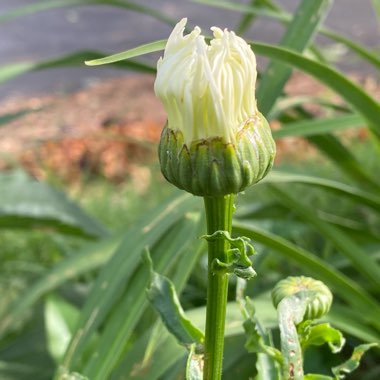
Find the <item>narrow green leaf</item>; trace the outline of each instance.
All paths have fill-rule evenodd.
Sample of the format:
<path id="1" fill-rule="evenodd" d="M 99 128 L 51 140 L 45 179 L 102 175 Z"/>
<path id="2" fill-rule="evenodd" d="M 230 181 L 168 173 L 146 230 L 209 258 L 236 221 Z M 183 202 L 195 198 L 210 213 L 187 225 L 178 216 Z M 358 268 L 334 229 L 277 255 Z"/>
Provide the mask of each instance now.
<path id="1" fill-rule="evenodd" d="M 256 14 L 252 14 L 244 13 L 236 28 L 236 31 L 237 35 L 241 35 L 253 24 L 257 17 L 257 15 Z M 251 0 L 249 6 L 255 8 L 263 8 L 267 7 L 267 0 Z"/>
<path id="2" fill-rule="evenodd" d="M 335 91 L 355 109 L 363 115 L 369 121 L 369 127 L 376 135 L 380 136 L 380 125 L 378 121 L 380 117 L 380 104 L 368 94 L 342 74 L 327 66 L 316 61 L 312 60 L 286 48 L 273 46 L 268 44 L 258 43 L 252 43 L 253 50 L 258 54 L 263 55 L 267 57 L 292 66 L 305 72 L 311 75 L 321 82 L 325 84 Z"/>
<path id="3" fill-rule="evenodd" d="M 237 12 L 241 12 L 247 15 L 251 15 L 270 18 L 278 21 L 286 25 L 293 19 L 291 14 L 279 8 L 278 6 L 267 9 L 255 6 L 225 1 L 207 0 L 192 0 L 192 1 L 219 8 L 226 9 Z M 368 49 L 363 47 L 363 45 L 345 37 L 328 28 L 320 27 L 319 33 L 327 37 L 345 45 L 360 57 L 366 60 L 377 68 L 380 67 L 380 57 Z M 379 10 L 378 14 L 380 15 L 380 8 L 378 0 L 372 0 L 376 10 Z"/>
<path id="4" fill-rule="evenodd" d="M 133 2 L 121 0 L 50 0 L 48 1 L 42 1 L 22 6 L 5 13 L 0 16 L 0 23 L 9 22 L 19 17 L 50 9 L 73 6 L 85 6 L 90 5 L 109 6 L 113 6 L 141 13 L 152 17 L 170 25 L 174 25 L 176 21 L 165 14 L 155 9 Z"/>
<path id="5" fill-rule="evenodd" d="M 6 125 L 7 124 L 13 121 L 30 113 L 37 112 L 40 110 L 38 109 L 24 109 L 19 111 L 5 114 L 0 115 L 0 126 Z"/>
<path id="6" fill-rule="evenodd" d="M 85 61 L 85 65 L 92 66 L 101 65 L 113 63 L 132 58 L 142 55 L 163 50 L 166 44 L 166 40 L 161 40 L 150 43 L 138 46 L 138 47 L 122 52 L 105 57 L 98 59 Z"/>
<path id="7" fill-rule="evenodd" d="M 339 251 L 349 259 L 353 265 L 353 267 L 367 279 L 373 283 L 376 287 L 380 287 L 380 266 L 373 258 L 345 234 L 331 224 L 327 223 L 316 217 L 314 209 L 309 207 L 302 203 L 288 192 L 272 185 L 270 185 L 271 190 L 278 200 L 282 202 L 284 206 L 289 208 L 312 226 L 337 247 Z"/>
<path id="8" fill-rule="evenodd" d="M 117 380 L 121 375 L 134 376 L 139 379 L 143 379 L 150 380 L 161 377 L 177 360 L 185 356 L 185 349 L 181 349 L 178 345 L 177 341 L 168 333 L 166 328 L 159 319 L 159 325 L 149 335 L 149 339 L 141 339 L 138 347 L 135 342 L 128 352 L 124 359 L 112 373 L 111 380 Z M 178 239 L 174 239 L 168 233 L 168 238 L 172 243 L 173 250 L 178 250 L 178 247 L 184 245 L 184 236 L 188 238 L 190 244 L 184 252 L 179 251 L 179 255 L 177 257 L 174 252 L 170 261 L 176 264 L 172 279 L 177 291 L 180 293 L 185 286 L 195 264 L 199 261 L 199 257 L 205 252 L 205 245 L 204 241 L 196 238 L 205 230 L 204 222 L 201 221 L 196 232 L 192 238 L 189 227 L 184 225 L 183 236 L 179 237 L 177 232 Z M 160 244 L 164 252 L 151 251 L 159 257 L 165 255 L 168 251 L 170 244 L 166 244 L 167 239 Z M 137 354 L 139 365 L 136 365 L 136 360 L 132 360 Z M 175 347 L 172 349 L 168 347 L 169 341 Z M 156 259 L 155 263 L 156 267 L 159 263 Z"/>
<path id="9" fill-rule="evenodd" d="M 344 116 L 349 116 L 350 114 L 354 117 L 355 114 L 351 113 L 349 108 L 344 105 L 335 103 L 322 96 L 307 96 L 301 95 L 295 96 L 291 96 L 287 93 L 287 97 L 278 99 L 278 100 L 272 109 L 270 115 L 272 119 L 276 119 L 281 120 L 285 116 L 288 111 L 292 111 L 308 104 L 316 104 L 326 109 L 330 109 L 339 112 L 343 112 L 349 115 Z M 285 131 L 285 127 L 290 126 L 290 122 L 284 125 L 284 133 Z M 325 121 L 329 123 L 330 118 L 326 118 Z M 309 118 L 309 122 L 313 122 L 313 118 Z M 338 116 L 337 119 L 339 125 L 340 119 Z M 272 131 L 272 133 L 277 133 L 277 129 L 276 131 Z M 353 128 L 356 124 L 352 123 Z M 361 124 L 364 124 L 363 120 Z M 335 118 L 330 119 L 334 120 Z M 304 120 L 298 121 L 300 122 Z"/>
<path id="10" fill-rule="evenodd" d="M 378 0 L 370 0 L 372 1 L 372 5 L 376 13 L 378 20 L 379 26 L 380 24 L 380 1 Z"/>
<path id="11" fill-rule="evenodd" d="M 272 131 L 272 134 L 275 139 L 277 139 L 288 136 L 309 136 L 333 132 L 349 128 L 364 127 L 366 122 L 361 115 L 355 114 L 350 114 L 348 115 L 340 116 L 332 118 L 324 119 L 305 120 L 288 124 L 280 129 Z"/>
<path id="12" fill-rule="evenodd" d="M 281 47 L 285 47 L 297 52 L 302 52 L 308 47 L 312 40 L 320 25 L 326 16 L 332 4 L 330 0 L 314 0 L 316 1 L 303 0 L 299 6 L 280 43 Z M 261 79 L 257 94 L 258 107 L 264 115 L 268 114 L 281 94 L 284 86 L 291 74 L 292 68 L 277 61 L 275 62 L 270 62 Z"/>
<path id="13" fill-rule="evenodd" d="M 0 338 L 11 325 L 19 319 L 19 316 L 24 315 L 29 308 L 33 305 L 44 295 L 60 286 L 70 280 L 75 278 L 80 275 L 91 271 L 103 265 L 111 256 L 122 240 L 122 235 L 103 239 L 98 242 L 90 243 L 73 255 L 66 258 L 44 274 L 18 299 L 0 315 Z"/>
<path id="14" fill-rule="evenodd" d="M 343 44 L 347 47 L 353 51 L 360 57 L 364 59 L 368 62 L 372 64 L 375 68 L 380 69 L 380 58 L 378 54 L 376 54 L 370 50 L 363 47 L 363 44 L 356 43 L 356 42 L 335 32 L 330 29 L 324 28 L 319 32 L 325 36 L 335 41 Z"/>
<path id="15" fill-rule="evenodd" d="M 147 313 L 148 307 L 148 301 L 146 297 L 145 290 L 149 285 L 150 277 L 149 267 L 143 261 L 139 267 L 134 273 L 132 281 L 128 284 L 120 298 L 120 302 L 113 307 L 113 313 L 107 320 L 105 329 L 103 330 L 99 340 L 97 353 L 94 353 L 88 361 L 82 372 L 87 375 L 93 380 L 101 380 L 108 377 L 117 362 L 122 358 L 125 351 L 125 345 L 133 335 L 135 329 L 142 316 Z M 173 269 L 178 259 L 182 255 L 188 255 L 197 252 L 197 247 L 193 250 L 194 247 L 193 242 L 200 244 L 199 237 L 199 213 L 186 213 L 177 223 L 162 235 L 155 245 L 151 245 L 147 244 L 146 247 L 151 247 L 152 257 L 158 270 L 166 275 L 169 271 Z M 102 357 L 102 361 L 98 361 L 98 355 Z"/>
<path id="16" fill-rule="evenodd" d="M 85 60 L 95 60 L 103 57 L 107 54 L 94 51 L 89 51 L 85 50 L 69 54 L 60 57 L 38 62 L 15 63 L 7 65 L 0 66 L 0 84 L 12 79 L 24 73 L 59 67 L 74 66 L 83 66 Z M 145 63 L 130 60 L 128 61 L 121 61 L 114 63 L 114 68 L 127 69 L 149 73 L 155 73 L 155 67 Z"/>
<path id="17" fill-rule="evenodd" d="M 97 221 L 91 217 L 75 203 L 67 198 L 65 194 L 51 187 L 45 183 L 36 181 L 21 171 L 0 174 L 0 228 L 44 228 L 55 229 L 59 232 L 71 235 L 76 235 L 88 238 L 97 238 L 106 236 L 107 232 L 103 226 Z"/>
<path id="18" fill-rule="evenodd" d="M 319 187 L 333 192 L 340 195 L 350 198 L 355 201 L 368 206 L 379 212 L 380 210 L 380 197 L 374 193 L 364 191 L 360 188 L 356 187 L 340 182 L 324 178 L 299 174 L 284 172 L 277 170 L 272 170 L 266 178 L 261 182 L 262 184 L 269 183 L 273 184 L 280 183 L 296 183 L 308 185 L 315 187 Z"/>
<path id="19" fill-rule="evenodd" d="M 62 364 L 65 368 L 71 369 L 80 359 L 84 349 L 92 334 L 103 321 L 114 304 L 120 299 L 126 284 L 138 266 L 141 253 L 145 247 L 154 245 L 168 228 L 177 222 L 178 220 L 189 207 L 193 207 L 196 203 L 196 199 L 186 194 L 161 204 L 157 209 L 148 215 L 144 216 L 141 221 L 133 226 L 128 232 L 123 241 L 107 265 L 101 271 L 94 285 L 81 314 L 75 334 L 68 349 L 64 360 Z M 109 365 L 104 359 L 100 364 Z M 114 343 L 119 345 L 119 341 L 116 342 L 117 334 Z M 108 325 L 110 329 L 114 327 L 112 324 Z M 135 313 L 131 317 L 136 318 Z"/>
<path id="20" fill-rule="evenodd" d="M 159 314 L 163 322 L 167 328 L 176 338 L 180 344 L 189 347 L 194 344 L 201 344 L 204 340 L 204 333 L 192 324 L 190 320 L 186 317 L 181 305 L 173 284 L 169 279 L 153 271 L 152 270 L 150 286 L 147 290 L 147 296 L 149 301 Z"/>
<path id="21" fill-rule="evenodd" d="M 308 140 L 316 146 L 323 153 L 332 160 L 337 167 L 341 170 L 350 178 L 351 178 L 359 184 L 364 187 L 372 188 L 377 191 L 380 190 L 380 185 L 379 178 L 372 173 L 368 172 L 361 162 L 358 161 L 351 151 L 342 144 L 338 138 L 330 134 L 320 135 L 309 136 Z"/>
<path id="22" fill-rule="evenodd" d="M 356 347 L 355 348 L 352 354 L 351 358 L 342 364 L 331 369 L 334 374 L 338 379 L 342 379 L 346 377 L 346 374 L 348 374 L 352 372 L 359 367 L 361 359 L 365 352 L 374 347 L 378 347 L 378 344 L 374 343 L 370 343 L 372 344 L 363 344 Z"/>
<path id="23" fill-rule="evenodd" d="M 206 5 L 219 8 L 235 11 L 242 12 L 248 15 L 261 16 L 279 20 L 282 21 L 290 21 L 291 17 L 289 14 L 283 14 L 276 11 L 269 10 L 262 7 L 242 4 L 233 2 L 213 0 L 191 0 L 192 2 Z"/>

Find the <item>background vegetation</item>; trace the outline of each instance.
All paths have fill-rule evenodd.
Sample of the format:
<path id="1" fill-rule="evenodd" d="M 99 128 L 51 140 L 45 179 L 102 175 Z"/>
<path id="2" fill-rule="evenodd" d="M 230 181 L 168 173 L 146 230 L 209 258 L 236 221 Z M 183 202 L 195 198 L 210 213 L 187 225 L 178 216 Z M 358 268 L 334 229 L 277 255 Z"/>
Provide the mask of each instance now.
<path id="1" fill-rule="evenodd" d="M 1 275 L 0 280 L 0 379 L 7 379 L 64 379 L 80 379 L 82 375 L 93 380 L 116 379 L 182 379 L 186 353 L 166 331 L 147 301 L 145 291 L 151 275 L 142 258 L 145 248 L 149 246 L 155 270 L 171 278 L 190 319 L 202 328 L 205 311 L 205 245 L 198 237 L 206 231 L 200 212 L 201 200 L 162 185 L 157 165 L 152 164 L 153 182 L 149 198 L 140 199 L 129 184 L 118 185 L 119 198 L 114 199 L 114 186 L 100 179 L 88 182 L 77 196 L 79 204 L 49 184 L 36 181 L 21 171 L 3 172 L 0 176 Z M 323 349 L 313 349 L 306 358 L 306 370 L 328 374 L 332 366 L 350 356 L 353 347 L 360 342 L 380 342 L 380 128 L 380 103 L 357 84 L 338 71 L 314 38 L 319 34 L 342 44 L 360 59 L 379 69 L 380 59 L 377 53 L 325 27 L 323 22 L 332 0 L 301 1 L 294 15 L 286 13 L 277 2 L 266 0 L 252 0 L 249 5 L 224 1 L 198 0 L 199 6 L 223 7 L 241 13 L 241 21 L 235 30 L 241 35 L 260 17 L 272 18 L 286 27 L 280 45 L 252 42 L 255 53 L 269 59 L 269 65 L 261 72 L 257 95 L 259 108 L 272 122 L 276 121 L 282 126 L 273 132 L 280 148 L 284 137 L 297 136 L 313 146 L 312 155 L 298 155 L 294 161 L 282 160 L 265 180 L 238 197 L 234 231 L 252 239 L 259 253 L 253 261 L 258 277 L 249 283 L 247 293 L 253 297 L 260 323 L 268 329 L 275 327 L 275 313 L 268 292 L 278 280 L 290 275 L 310 275 L 325 282 L 335 295 L 334 305 L 327 319 L 348 337 L 345 351 L 335 356 Z M 224 379 L 246 379 L 255 375 L 255 356 L 244 348 L 245 336 L 235 297 L 232 293 L 228 313 Z M 107 4 L 146 14 L 172 25 L 176 22 L 161 12 L 122 0 L 103 1 L 95 0 L 40 1 L 0 16 L 0 22 L 22 22 L 23 15 L 51 8 L 72 5 Z M 0 67 L 0 83 L 30 70 L 42 70 L 63 65 L 73 65 L 104 56 L 101 52 L 80 52 L 44 62 L 14 64 Z M 291 96 L 284 88 L 294 70 L 299 70 L 321 82 L 336 96 Z M 139 60 L 138 55 L 162 49 L 164 42 L 158 41 L 111 58 L 117 67 L 153 73 L 155 68 Z M 360 370 L 351 377 L 367 380 L 380 378 L 379 351 L 374 350 L 366 356 Z M 21 115 L 2 114 L 0 124 L 4 124 Z M 362 130 L 363 140 L 346 131 Z M 379 12 L 379 2 L 373 0 L 374 12 Z"/>

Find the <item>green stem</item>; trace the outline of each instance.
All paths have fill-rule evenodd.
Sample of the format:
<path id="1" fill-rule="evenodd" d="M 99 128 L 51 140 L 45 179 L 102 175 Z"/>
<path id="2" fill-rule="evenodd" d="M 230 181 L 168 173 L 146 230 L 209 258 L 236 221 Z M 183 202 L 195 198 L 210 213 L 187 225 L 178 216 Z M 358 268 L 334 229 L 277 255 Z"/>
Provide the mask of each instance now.
<path id="1" fill-rule="evenodd" d="M 222 368 L 224 341 L 225 322 L 228 290 L 228 274 L 222 271 L 213 272 L 213 263 L 215 259 L 219 259 L 222 263 L 228 263 L 228 251 L 230 244 L 227 239 L 222 238 L 208 241 L 208 282 L 207 301 L 206 322 L 205 347 L 204 380 L 220 380 L 222 375 Z M 218 197 L 204 197 L 204 201 L 207 221 L 207 232 L 210 236 L 218 230 L 231 232 L 234 194 Z"/>

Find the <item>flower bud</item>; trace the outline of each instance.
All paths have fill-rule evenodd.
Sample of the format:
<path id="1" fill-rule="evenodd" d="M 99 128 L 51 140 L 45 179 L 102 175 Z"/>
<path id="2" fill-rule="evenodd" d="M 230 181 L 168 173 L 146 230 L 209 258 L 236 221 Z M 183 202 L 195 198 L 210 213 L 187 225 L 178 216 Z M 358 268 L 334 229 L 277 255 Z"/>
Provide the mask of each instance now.
<path id="1" fill-rule="evenodd" d="M 301 277 L 289 277 L 279 282 L 272 291 L 272 300 L 276 309 L 278 305 L 284 298 L 303 293 L 308 296 L 308 300 L 304 316 L 304 320 L 318 319 L 327 314 L 331 306 L 333 297 L 331 292 L 327 286 L 322 282 L 309 277 L 299 276 Z"/>
<path id="2" fill-rule="evenodd" d="M 237 193 L 262 179 L 272 166 L 275 154 L 275 146 L 268 123 L 257 109 L 255 96 L 256 68 L 256 60 L 250 46 L 233 32 L 212 27 L 214 37 L 208 45 L 198 26 L 187 36 L 183 35 L 187 19 L 183 19 L 177 24 L 168 40 L 163 57 L 158 61 L 155 91 L 163 103 L 168 115 L 168 121 L 162 133 L 159 148 L 159 156 L 162 172 L 166 179 L 179 188 L 199 196 L 216 196 Z"/>

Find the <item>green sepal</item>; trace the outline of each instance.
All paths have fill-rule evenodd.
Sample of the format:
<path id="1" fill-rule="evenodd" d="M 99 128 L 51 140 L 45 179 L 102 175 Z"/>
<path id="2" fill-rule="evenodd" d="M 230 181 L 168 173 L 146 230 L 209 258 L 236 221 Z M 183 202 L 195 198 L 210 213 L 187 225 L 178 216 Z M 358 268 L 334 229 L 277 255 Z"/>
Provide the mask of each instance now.
<path id="1" fill-rule="evenodd" d="M 184 141 L 182 132 L 165 126 L 162 132 L 159 147 L 159 157 L 162 173 L 168 181 L 179 188 L 199 196 L 220 196 L 239 193 L 249 186 L 260 181 L 268 172 L 273 164 L 276 149 L 269 125 L 262 114 L 258 113 L 246 121 L 236 134 L 234 142 L 225 142 L 222 136 L 216 136 L 205 139 L 188 142 Z"/>

